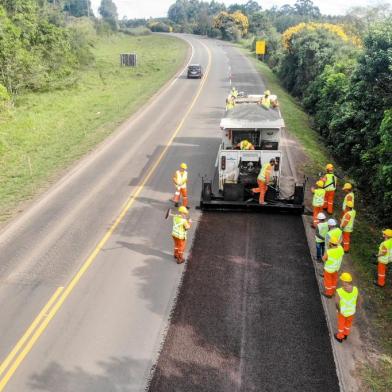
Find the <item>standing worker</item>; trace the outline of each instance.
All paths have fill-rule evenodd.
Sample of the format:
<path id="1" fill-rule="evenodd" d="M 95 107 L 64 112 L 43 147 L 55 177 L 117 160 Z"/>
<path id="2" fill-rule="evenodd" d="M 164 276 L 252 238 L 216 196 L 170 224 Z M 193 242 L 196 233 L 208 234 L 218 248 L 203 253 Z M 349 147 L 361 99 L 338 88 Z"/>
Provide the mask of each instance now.
<path id="1" fill-rule="evenodd" d="M 231 96 L 233 96 L 235 98 L 239 97 L 238 96 L 238 90 L 234 87 L 232 87 L 231 92 Z"/>
<path id="2" fill-rule="evenodd" d="M 354 199 L 355 199 L 353 190 L 352 189 L 352 184 L 348 183 L 345 183 L 342 189 L 344 191 L 345 195 L 342 207 L 342 218 L 345 212 L 347 212 L 346 205 L 347 207 L 347 202 L 351 201 L 353 205 L 352 208 L 356 207 L 355 206 L 355 204 Z"/>
<path id="3" fill-rule="evenodd" d="M 392 229 L 386 229 L 382 231 L 384 241 L 380 244 L 379 249 L 377 256 L 378 267 L 377 268 L 377 281 L 373 282 L 380 287 L 384 287 L 386 282 L 387 265 L 392 261 Z"/>
<path id="4" fill-rule="evenodd" d="M 318 221 L 317 217 L 319 213 L 323 211 L 323 207 L 324 203 L 325 195 L 326 192 L 324 188 L 324 182 L 320 180 L 316 182 L 317 189 L 316 190 L 313 186 L 311 189 L 312 194 L 313 192 L 313 198 L 312 202 L 313 210 L 313 222 L 312 226 L 315 228 L 317 225 Z"/>
<path id="5" fill-rule="evenodd" d="M 175 204 L 176 207 L 178 207 L 181 195 L 183 199 L 182 203 L 184 207 L 188 207 L 187 186 L 187 178 L 188 180 L 187 172 L 187 168 L 188 168 L 186 163 L 181 163 L 180 165 L 180 169 L 176 171 L 173 177 L 173 181 L 176 189 L 175 188 L 175 193 L 173 199 L 172 199 Z"/>
<path id="6" fill-rule="evenodd" d="M 327 250 L 329 247 L 329 242 L 330 238 L 334 237 L 338 238 L 339 243 L 343 242 L 342 241 L 342 231 L 338 226 L 337 228 L 337 223 L 335 219 L 329 219 L 327 223 L 328 223 L 329 230 L 326 236 L 325 242 L 325 246 Z"/>
<path id="7" fill-rule="evenodd" d="M 235 106 L 235 98 L 231 95 L 227 98 L 226 103 L 226 110 L 230 110 L 234 108 Z"/>
<path id="8" fill-rule="evenodd" d="M 260 102 L 262 106 L 263 106 L 268 109 L 270 108 L 271 104 L 270 96 L 271 94 L 269 90 L 265 90 Z"/>
<path id="9" fill-rule="evenodd" d="M 322 256 L 324 255 L 325 251 L 325 238 L 327 233 L 329 229 L 328 222 L 326 222 L 326 217 L 324 213 L 320 212 L 317 217 L 318 221 L 318 223 L 316 227 L 315 237 L 316 247 L 316 253 L 317 261 L 322 262 Z"/>
<path id="10" fill-rule="evenodd" d="M 338 280 L 338 272 L 339 272 L 344 254 L 344 251 L 337 237 L 332 237 L 329 241 L 329 249 L 327 249 L 323 257 L 324 265 L 324 286 L 325 290 L 323 294 L 326 298 L 331 298 L 335 293 Z"/>
<path id="11" fill-rule="evenodd" d="M 351 201 L 347 201 L 346 206 L 346 211 L 343 216 L 341 220 L 340 229 L 341 227 L 342 231 L 343 248 L 345 252 L 349 252 L 350 248 L 351 236 L 352 230 L 353 232 L 354 223 L 356 215 L 356 211 L 353 208 L 353 202 Z"/>
<path id="12" fill-rule="evenodd" d="M 337 184 L 336 176 L 334 174 L 334 168 L 332 164 L 327 164 L 326 167 L 326 173 L 322 180 L 323 180 L 325 184 L 324 186 L 325 192 L 326 190 L 324 205 L 324 209 L 327 209 L 328 214 L 332 214 L 333 212 L 333 208 L 335 192 Z"/>
<path id="13" fill-rule="evenodd" d="M 180 206 L 178 210 L 179 215 L 173 215 L 173 224 L 172 235 L 174 242 L 174 257 L 177 261 L 177 264 L 181 264 L 185 261 L 184 257 L 185 247 L 186 247 L 187 233 L 191 226 L 191 222 L 188 218 L 188 213 L 189 215 L 188 209 L 184 206 Z"/>
<path id="14" fill-rule="evenodd" d="M 259 174 L 257 178 L 258 188 L 252 188 L 252 192 L 255 193 L 260 193 L 259 199 L 259 203 L 260 205 L 264 205 L 266 204 L 265 199 L 265 195 L 268 189 L 268 184 L 270 183 L 271 173 L 275 165 L 275 159 L 271 159 L 269 163 L 267 163 L 263 164 Z"/>
<path id="15" fill-rule="evenodd" d="M 359 295 L 358 287 L 352 285 L 352 277 L 350 273 L 345 272 L 341 274 L 340 279 L 342 283 L 342 287 L 338 288 L 335 295 L 335 302 L 338 313 L 337 320 L 338 332 L 334 334 L 335 339 L 340 343 L 342 343 L 349 336 L 354 317 L 357 307 L 361 307 L 362 303 L 362 299 Z"/>

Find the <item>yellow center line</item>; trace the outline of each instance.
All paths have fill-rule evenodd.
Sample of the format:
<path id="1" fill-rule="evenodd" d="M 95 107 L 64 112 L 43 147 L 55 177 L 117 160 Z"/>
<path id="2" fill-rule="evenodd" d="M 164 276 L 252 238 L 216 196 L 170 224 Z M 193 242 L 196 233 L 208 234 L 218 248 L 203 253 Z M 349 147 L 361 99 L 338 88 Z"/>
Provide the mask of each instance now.
<path id="1" fill-rule="evenodd" d="M 5 359 L 0 366 L 0 376 L 9 365 L 15 356 L 16 355 L 35 329 L 46 315 L 53 304 L 57 299 L 62 291 L 63 291 L 64 287 L 59 287 L 52 296 L 32 323 L 28 328 L 24 334 L 17 343 L 12 350 Z"/>
<path id="2" fill-rule="evenodd" d="M 176 137 L 182 128 L 186 120 L 200 96 L 209 74 L 211 67 L 211 50 L 202 42 L 200 42 L 207 52 L 208 56 L 208 63 L 205 74 L 194 98 L 165 147 L 153 165 L 149 170 L 146 176 L 133 192 L 115 221 L 99 242 L 95 248 L 76 274 L 65 288 L 59 288 L 43 309 L 11 352 L 1 366 L 6 369 L 16 354 L 42 319 L 43 320 L 23 349 L 9 368 L 7 372 L 0 381 L 0 392 L 3 391 L 8 382 L 41 335 L 45 330 L 50 322 L 57 313 L 69 295 L 85 273 L 93 263 L 97 256 L 123 219 L 128 212 L 143 189 L 158 167 Z M 60 294 L 61 295 L 56 303 L 51 307 Z M 43 318 L 49 308 L 50 310 L 46 317 Z"/>

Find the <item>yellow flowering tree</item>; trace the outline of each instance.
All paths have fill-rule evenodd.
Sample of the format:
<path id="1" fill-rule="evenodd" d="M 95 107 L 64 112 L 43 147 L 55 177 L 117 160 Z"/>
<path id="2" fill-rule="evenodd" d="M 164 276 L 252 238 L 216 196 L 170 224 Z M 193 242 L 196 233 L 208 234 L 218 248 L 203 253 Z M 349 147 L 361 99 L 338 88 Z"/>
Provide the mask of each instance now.
<path id="1" fill-rule="evenodd" d="M 229 13 L 224 10 L 214 17 L 213 22 L 213 27 L 220 30 L 222 35 L 222 38 L 228 40 L 237 40 L 247 34 L 249 26 L 249 22 L 247 16 L 239 11 L 233 13 Z"/>
<path id="2" fill-rule="evenodd" d="M 287 29 L 282 35 L 283 45 L 286 49 L 290 50 L 292 46 L 291 43 L 294 36 L 295 36 L 304 30 L 314 31 L 315 30 L 323 30 L 328 31 L 334 34 L 347 43 L 351 43 L 356 46 L 361 46 L 361 42 L 358 37 L 347 34 L 342 26 L 334 24 L 328 23 L 324 23 L 311 22 L 307 23 L 300 23 Z"/>

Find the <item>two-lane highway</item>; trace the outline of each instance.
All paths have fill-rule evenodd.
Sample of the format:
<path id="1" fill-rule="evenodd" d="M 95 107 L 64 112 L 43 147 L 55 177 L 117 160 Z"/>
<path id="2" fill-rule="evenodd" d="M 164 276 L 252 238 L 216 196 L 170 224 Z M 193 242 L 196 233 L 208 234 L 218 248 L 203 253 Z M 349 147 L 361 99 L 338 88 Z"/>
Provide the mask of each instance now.
<path id="1" fill-rule="evenodd" d="M 162 219 L 173 191 L 171 177 L 180 162 L 185 160 L 190 167 L 191 205 L 197 204 L 200 191 L 200 175 L 211 171 L 218 143 L 218 125 L 228 87 L 226 58 L 221 48 L 212 41 L 190 37 L 185 37 L 193 48 L 191 62 L 203 64 L 206 76 L 202 81 L 187 80 L 184 72 L 139 113 L 125 123 L 114 136 L 78 165 L 31 209 L 8 227 L 0 236 L 1 268 L 0 304 L 2 311 L 0 322 L 0 356 L 4 361 L 0 370 L 0 390 L 15 391 L 108 391 L 122 389 L 137 391 L 143 389 L 161 343 L 183 270 L 172 258 L 171 223 Z M 36 318 L 45 306 L 40 318 Z"/>

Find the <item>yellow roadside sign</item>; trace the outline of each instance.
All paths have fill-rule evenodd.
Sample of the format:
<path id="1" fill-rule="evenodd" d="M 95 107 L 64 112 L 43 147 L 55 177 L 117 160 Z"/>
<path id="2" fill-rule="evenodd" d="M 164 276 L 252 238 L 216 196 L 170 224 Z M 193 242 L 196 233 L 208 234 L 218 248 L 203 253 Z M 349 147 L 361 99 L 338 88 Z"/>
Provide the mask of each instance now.
<path id="1" fill-rule="evenodd" d="M 266 50 L 266 44 L 265 40 L 260 40 L 256 41 L 256 54 L 259 55 L 264 55 Z"/>

